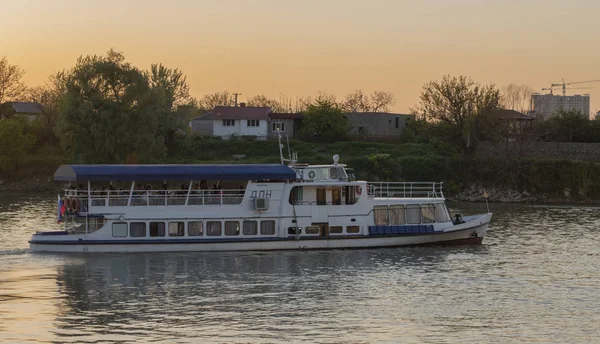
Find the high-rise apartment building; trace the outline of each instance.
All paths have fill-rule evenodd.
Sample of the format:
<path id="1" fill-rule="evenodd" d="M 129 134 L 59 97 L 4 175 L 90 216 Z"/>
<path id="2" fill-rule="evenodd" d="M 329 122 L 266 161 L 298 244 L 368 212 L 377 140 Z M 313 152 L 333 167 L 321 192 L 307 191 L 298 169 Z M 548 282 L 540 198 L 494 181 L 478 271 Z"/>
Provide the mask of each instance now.
<path id="1" fill-rule="evenodd" d="M 564 96 L 549 94 L 532 94 L 531 99 L 531 111 L 537 118 L 546 119 L 552 116 L 557 112 L 562 110 L 566 111 L 575 110 L 580 112 L 587 118 L 589 118 L 590 112 L 590 95 L 582 95 Z"/>

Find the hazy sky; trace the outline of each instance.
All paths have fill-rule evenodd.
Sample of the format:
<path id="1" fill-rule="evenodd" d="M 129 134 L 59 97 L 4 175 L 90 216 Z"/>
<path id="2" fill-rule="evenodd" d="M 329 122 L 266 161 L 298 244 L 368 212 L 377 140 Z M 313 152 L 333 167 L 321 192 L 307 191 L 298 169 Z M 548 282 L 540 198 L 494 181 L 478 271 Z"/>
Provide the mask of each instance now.
<path id="1" fill-rule="evenodd" d="M 185 0 L 157 1 L 107 0 L 103 1 L 69 0 L 0 0 L 0 57 L 5 54 L 11 64 L 17 64 L 26 71 L 25 82 L 30 85 L 42 84 L 52 72 L 72 67 L 81 54 L 103 54 L 111 48 L 125 53 L 127 59 L 139 68 L 148 68 L 151 63 L 158 62 L 182 69 L 187 76 L 194 96 L 224 90 L 243 93 L 241 99 L 261 93 L 277 98 L 281 94 L 291 97 L 312 95 L 321 90 L 342 96 L 355 89 L 392 91 L 397 99 L 394 111 L 406 111 L 416 103 L 423 84 L 445 74 L 470 76 L 480 83 L 494 83 L 501 87 L 511 82 L 528 84 L 538 91 L 554 82 L 600 79 L 600 0 L 594 0 L 369 0 L 307 0 L 299 1 L 277 0 Z M 592 94 L 592 111 L 600 110 L 600 83 L 584 85 L 595 89 L 571 91 Z"/>

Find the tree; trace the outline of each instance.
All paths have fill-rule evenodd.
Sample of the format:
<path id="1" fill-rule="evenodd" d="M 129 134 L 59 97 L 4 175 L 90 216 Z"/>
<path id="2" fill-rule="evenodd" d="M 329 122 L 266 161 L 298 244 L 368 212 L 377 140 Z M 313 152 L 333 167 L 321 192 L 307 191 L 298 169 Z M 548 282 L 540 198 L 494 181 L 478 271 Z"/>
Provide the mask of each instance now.
<path id="1" fill-rule="evenodd" d="M 502 107 L 506 109 L 514 110 L 520 112 L 524 114 L 528 112 L 529 108 L 530 101 L 533 90 L 529 85 L 511 83 L 504 87 L 502 92 L 501 103 Z"/>
<path id="2" fill-rule="evenodd" d="M 286 111 L 277 100 L 269 98 L 265 95 L 255 95 L 246 101 L 247 106 L 256 107 L 270 107 L 272 112 L 284 112 Z"/>
<path id="3" fill-rule="evenodd" d="M 144 162 L 153 161 L 163 156 L 165 152 L 164 140 L 160 135 L 158 113 L 164 108 L 164 99 L 158 100 L 145 73 L 126 62 L 124 56 L 120 53 L 110 50 L 106 56 L 95 56 L 80 57 L 75 67 L 66 74 L 66 91 L 58 124 L 57 130 L 63 149 L 72 155 L 75 160 L 86 163 L 122 163 L 126 158 Z"/>
<path id="4" fill-rule="evenodd" d="M 24 94 L 26 87 L 21 80 L 25 72 L 16 65 L 10 65 L 5 56 L 0 59 L 0 104 L 9 101 L 16 100 Z"/>
<path id="5" fill-rule="evenodd" d="M 60 72 L 51 76 L 45 85 L 28 88 L 24 96 L 25 100 L 32 102 L 36 102 L 42 104 L 42 113 L 31 125 L 36 138 L 36 147 L 42 147 L 48 145 L 57 146 L 59 141 L 55 131 L 60 111 L 60 107 L 66 91 L 65 72 Z"/>
<path id="6" fill-rule="evenodd" d="M 551 117 L 548 121 L 553 125 L 558 140 L 571 142 L 576 141 L 581 141 L 581 138 L 576 136 L 581 133 L 586 131 L 590 126 L 590 122 L 587 117 L 577 110 L 561 110 Z"/>
<path id="7" fill-rule="evenodd" d="M 22 160 L 26 157 L 28 152 L 34 143 L 36 138 L 33 135 L 25 133 L 26 119 L 18 119 L 0 119 L 0 170 L 5 171 L 9 171 L 17 167 Z"/>
<path id="8" fill-rule="evenodd" d="M 307 109 L 304 114 L 301 127 L 299 132 L 299 136 L 307 140 L 318 142 L 329 142 L 338 141 L 344 139 L 348 133 L 349 129 L 348 121 L 339 105 L 329 100 L 317 100 L 312 104 L 308 105 Z"/>
<path id="9" fill-rule="evenodd" d="M 234 106 L 234 98 L 233 94 L 226 90 L 225 91 L 213 93 L 203 96 L 198 102 L 198 106 L 202 112 L 206 112 L 211 111 L 217 106 Z"/>
<path id="10" fill-rule="evenodd" d="M 151 90 L 158 104 L 158 108 L 157 112 L 159 129 L 158 130 L 158 135 L 162 136 L 165 143 L 169 148 L 175 140 L 175 133 L 178 129 L 182 130 L 185 126 L 184 119 L 187 119 L 187 114 L 182 114 L 177 110 L 179 106 L 193 104 L 194 100 L 189 93 L 190 88 L 183 73 L 178 69 L 170 69 L 161 64 L 152 64 L 150 70 L 144 73 L 146 77 L 149 81 Z"/>
<path id="11" fill-rule="evenodd" d="M 463 147 L 470 147 L 471 137 L 471 132 L 474 128 L 475 118 L 479 115 L 498 109 L 500 104 L 500 92 L 496 89 L 494 85 L 480 85 L 465 76 L 453 77 L 445 75 L 440 82 L 433 81 L 424 85 L 420 97 L 420 101 L 414 110 L 418 115 L 430 122 L 440 122 L 448 124 L 454 128 L 454 135 L 462 136 Z"/>
<path id="12" fill-rule="evenodd" d="M 395 103 L 395 97 L 391 92 L 383 91 L 375 91 L 370 96 L 366 94 L 361 90 L 356 90 L 347 95 L 342 103 L 345 112 L 373 112 L 377 113 L 390 111 L 390 107 Z"/>

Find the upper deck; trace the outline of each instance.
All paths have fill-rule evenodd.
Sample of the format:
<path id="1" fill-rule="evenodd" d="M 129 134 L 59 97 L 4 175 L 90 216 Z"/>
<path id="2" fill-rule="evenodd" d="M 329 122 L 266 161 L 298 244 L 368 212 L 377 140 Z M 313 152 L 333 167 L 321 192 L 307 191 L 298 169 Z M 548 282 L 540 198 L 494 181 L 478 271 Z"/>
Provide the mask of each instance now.
<path id="1" fill-rule="evenodd" d="M 289 167 L 282 165 L 72 165 L 60 166 L 55 175 L 55 180 L 86 182 L 87 185 L 80 184 L 64 190 L 65 201 L 67 209 L 78 213 L 90 213 L 112 211 L 118 211 L 112 207 L 236 206 L 248 203 L 251 209 L 260 209 L 255 200 L 265 199 L 286 204 L 295 205 L 354 205 L 361 199 L 369 200 L 433 199 L 443 198 L 442 183 L 432 182 L 376 182 L 356 181 L 346 173 L 345 165 L 335 163 L 331 165 L 293 165 Z"/>

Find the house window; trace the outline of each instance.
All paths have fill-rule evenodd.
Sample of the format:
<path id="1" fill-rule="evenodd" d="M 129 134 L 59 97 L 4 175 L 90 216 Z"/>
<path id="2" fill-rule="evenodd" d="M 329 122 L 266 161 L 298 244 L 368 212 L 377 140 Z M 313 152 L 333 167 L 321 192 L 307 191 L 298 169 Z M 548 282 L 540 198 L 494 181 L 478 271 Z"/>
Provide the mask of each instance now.
<path id="1" fill-rule="evenodd" d="M 146 223 L 142 222 L 133 222 L 131 223 L 130 224 L 130 237 L 145 237 L 146 235 Z"/>
<path id="2" fill-rule="evenodd" d="M 272 125 L 272 131 L 275 132 L 281 131 L 285 131 L 285 123 L 283 122 L 273 122 Z"/>
<path id="3" fill-rule="evenodd" d="M 235 120 L 228 119 L 224 119 L 223 121 L 222 119 L 223 126 L 234 126 L 235 124 Z"/>
<path id="4" fill-rule="evenodd" d="M 169 222 L 169 236 L 184 236 L 185 231 L 185 227 L 184 222 Z"/>
<path id="5" fill-rule="evenodd" d="M 247 120 L 247 127 L 258 127 L 259 125 L 259 120 Z"/>
<path id="6" fill-rule="evenodd" d="M 399 128 L 399 119 L 401 118 L 397 117 L 395 119 L 395 128 Z"/>

